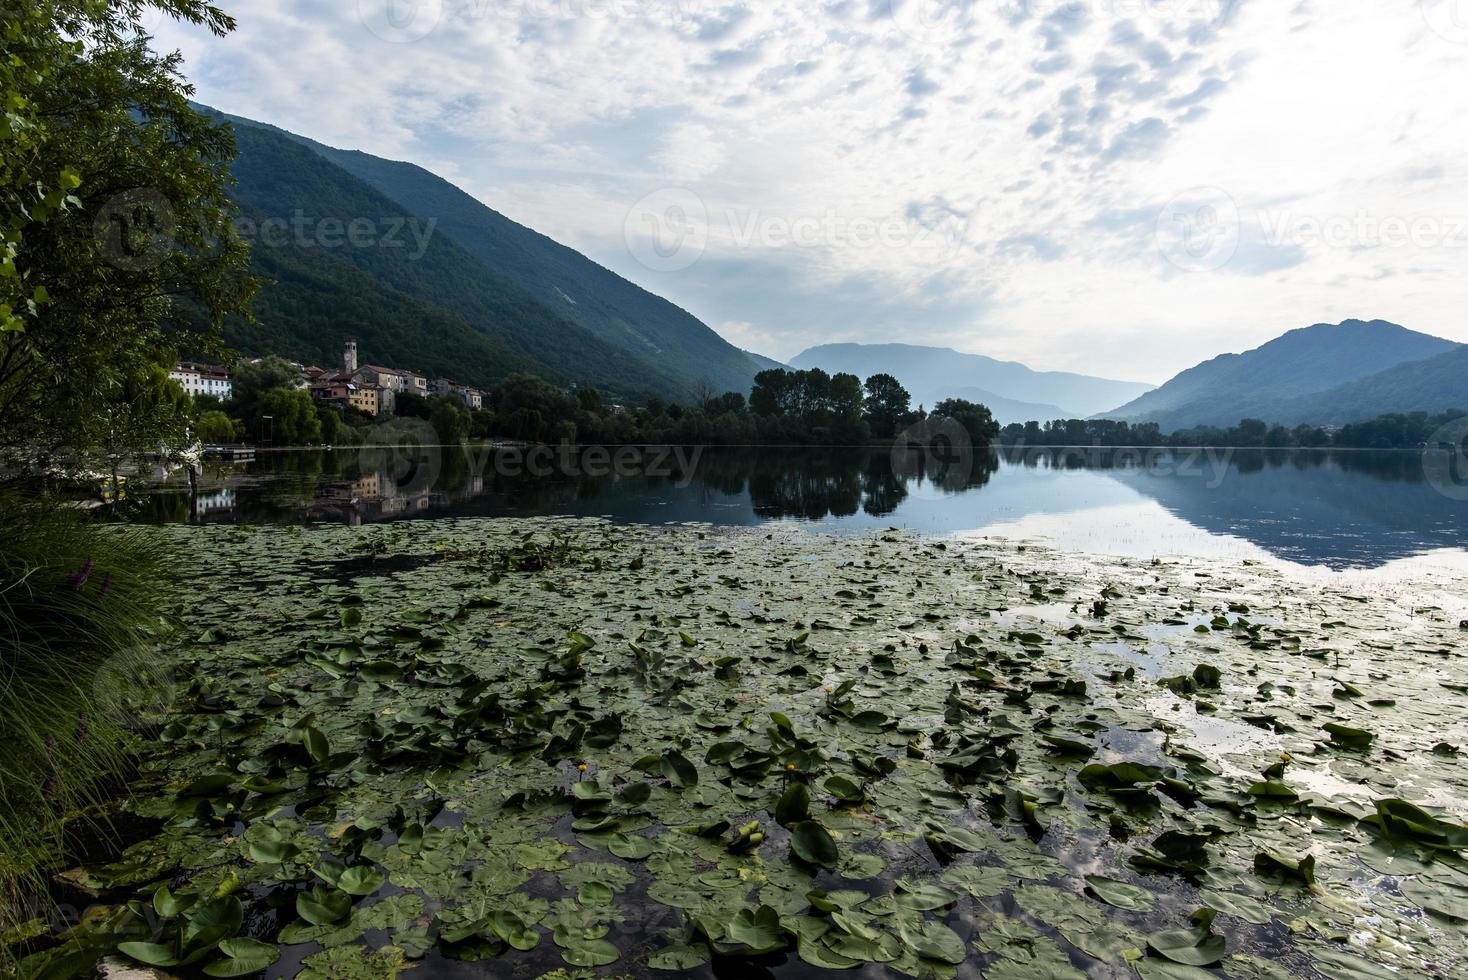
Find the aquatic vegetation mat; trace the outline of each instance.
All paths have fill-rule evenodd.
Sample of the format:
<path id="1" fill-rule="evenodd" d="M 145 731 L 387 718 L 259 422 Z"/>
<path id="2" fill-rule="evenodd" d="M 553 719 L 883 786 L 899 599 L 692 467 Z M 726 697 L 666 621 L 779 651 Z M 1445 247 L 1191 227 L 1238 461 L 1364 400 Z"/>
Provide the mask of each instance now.
<path id="1" fill-rule="evenodd" d="M 549 518 L 541 521 L 434 520 L 371 530 L 172 528 L 158 532 L 201 560 L 183 579 L 185 635 L 158 654 L 176 681 L 130 806 L 157 830 L 109 863 L 71 871 L 68 880 L 98 897 L 82 923 L 30 956 L 27 976 L 84 974 L 103 954 L 180 975 L 335 978 L 534 975 L 803 974 L 864 968 L 915 977 L 1363 978 L 1464 975 L 1468 880 L 1463 751 L 1468 745 L 1467 633 L 1446 612 L 1334 587 L 1303 587 L 1264 567 L 1076 558 L 988 541 L 941 541 L 898 533 L 839 538 L 792 529 L 639 528 Z"/>

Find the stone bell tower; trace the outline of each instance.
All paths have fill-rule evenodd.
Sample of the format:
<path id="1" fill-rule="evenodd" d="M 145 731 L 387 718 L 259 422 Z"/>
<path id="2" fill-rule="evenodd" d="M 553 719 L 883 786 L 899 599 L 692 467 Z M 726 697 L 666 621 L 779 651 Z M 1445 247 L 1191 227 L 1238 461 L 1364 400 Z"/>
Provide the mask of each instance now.
<path id="1" fill-rule="evenodd" d="M 355 338 L 349 338 L 345 343 L 342 357 L 343 371 L 347 374 L 354 374 L 358 368 L 358 361 L 357 342 Z"/>

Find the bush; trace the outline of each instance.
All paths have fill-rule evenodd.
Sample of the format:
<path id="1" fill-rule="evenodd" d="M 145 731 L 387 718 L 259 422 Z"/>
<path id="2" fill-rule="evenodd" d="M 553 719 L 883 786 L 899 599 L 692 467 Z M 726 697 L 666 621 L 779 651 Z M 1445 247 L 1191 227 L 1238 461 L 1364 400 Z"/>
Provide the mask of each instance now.
<path id="1" fill-rule="evenodd" d="M 161 561 L 156 548 L 139 537 L 147 532 L 98 525 L 71 509 L 0 493 L 0 743 L 6 748 L 0 754 L 0 934 L 20 919 L 26 898 L 42 894 L 46 874 L 82 835 L 93 836 L 89 812 L 107 791 L 104 781 L 125 771 L 124 738 L 128 711 L 156 695 L 157 687 L 146 681 L 155 661 L 144 652 L 163 629 Z"/>

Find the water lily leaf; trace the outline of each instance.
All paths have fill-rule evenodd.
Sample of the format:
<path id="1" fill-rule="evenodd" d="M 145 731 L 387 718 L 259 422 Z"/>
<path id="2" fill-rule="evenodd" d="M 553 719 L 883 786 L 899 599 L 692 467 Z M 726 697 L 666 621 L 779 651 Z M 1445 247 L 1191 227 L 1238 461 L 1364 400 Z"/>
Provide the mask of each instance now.
<path id="1" fill-rule="evenodd" d="M 583 940 L 578 939 L 562 949 L 561 955 L 569 965 L 583 967 L 596 967 L 608 965 L 617 961 L 620 957 L 620 953 L 616 946 L 603 939 Z"/>
<path id="2" fill-rule="evenodd" d="M 498 937 L 507 944 L 517 950 L 526 951 L 536 948 L 540 941 L 540 934 L 532 927 L 528 925 L 517 915 L 508 911 L 500 910 L 491 913 L 488 920 L 489 926 Z"/>
<path id="3" fill-rule="evenodd" d="M 1401 980 L 1403 974 L 1391 970 L 1367 960 L 1358 951 L 1333 950 L 1312 951 L 1313 967 L 1328 980 Z"/>
<path id="4" fill-rule="evenodd" d="M 1330 742 L 1336 745 L 1351 749 L 1367 749 L 1377 737 L 1371 732 L 1334 723 L 1328 723 L 1321 727 L 1328 733 Z"/>
<path id="5" fill-rule="evenodd" d="M 894 897 L 898 905 L 918 911 L 929 911 L 945 907 L 957 901 L 960 893 L 932 883 L 915 883 L 903 880 L 897 883 L 899 890 Z"/>
<path id="6" fill-rule="evenodd" d="M 345 869 L 340 875 L 336 883 L 339 889 L 349 895 L 360 897 L 372 895 L 384 884 L 385 878 L 383 874 L 371 866 L 359 865 Z"/>
<path id="7" fill-rule="evenodd" d="M 627 834 L 620 834 L 613 837 L 608 843 L 608 850 L 613 854 L 625 860 L 635 861 L 647 859 L 655 850 L 653 841 L 646 837 Z"/>
<path id="8" fill-rule="evenodd" d="M 135 941 L 119 943 L 118 950 L 131 959 L 151 966 L 168 967 L 179 965 L 180 961 L 171 948 L 157 943 Z"/>
<path id="9" fill-rule="evenodd" d="M 804 783 L 792 782 L 785 788 L 776 804 L 774 811 L 775 820 L 783 826 L 790 827 L 809 818 L 810 812 L 810 790 Z"/>
<path id="10" fill-rule="evenodd" d="M 1223 913 L 1232 915 L 1256 925 L 1266 925 L 1272 920 L 1272 914 L 1270 909 L 1257 900 L 1246 895 L 1205 888 L 1199 893 L 1199 900 L 1208 907 Z"/>
<path id="11" fill-rule="evenodd" d="M 1118 880 L 1097 875 L 1088 875 L 1085 879 L 1090 892 L 1106 904 L 1128 911 L 1141 912 L 1150 911 L 1156 900 L 1156 896 L 1145 888 Z"/>
<path id="12" fill-rule="evenodd" d="M 1225 938 L 1200 928 L 1167 930 L 1151 934 L 1147 938 L 1149 948 L 1160 956 L 1174 963 L 1197 967 L 1207 967 L 1218 963 L 1226 951 Z"/>
<path id="13" fill-rule="evenodd" d="M 739 911 L 725 928 L 725 937 L 727 941 L 749 947 L 749 954 L 756 955 L 782 948 L 786 945 L 782 931 L 778 912 L 767 905 L 761 905 L 754 909 L 745 908 Z"/>
<path id="14" fill-rule="evenodd" d="M 681 971 L 692 970 L 708 962 L 711 957 L 708 947 L 701 943 L 668 946 L 654 952 L 647 957 L 647 965 L 654 970 L 671 971 Z"/>
<path id="15" fill-rule="evenodd" d="M 834 869 L 839 859 L 839 850 L 834 839 L 824 827 L 813 821 L 806 821 L 796 825 L 791 832 L 791 848 L 797 857 L 808 863 Z"/>
<path id="16" fill-rule="evenodd" d="M 343 892 L 335 891 L 319 886 L 298 893 L 296 899 L 296 909 L 301 918 L 314 925 L 331 925 L 345 918 L 351 910 L 352 905 L 351 898 Z"/>
<path id="17" fill-rule="evenodd" d="M 688 759 L 678 752 L 668 752 L 662 756 L 660 766 L 662 774 L 675 788 L 685 789 L 697 786 L 699 779 L 698 770 Z"/>
<path id="18" fill-rule="evenodd" d="M 235 977 L 246 976 L 263 970 L 274 964 L 281 956 L 277 946 L 250 938 L 242 937 L 220 941 L 219 948 L 226 958 L 206 966 L 202 972 L 211 977 Z"/>
<path id="19" fill-rule="evenodd" d="M 1468 921 L 1468 890 L 1424 878 L 1415 878 L 1402 882 L 1401 887 L 1402 894 L 1422 908 L 1441 916 L 1452 919 Z"/>

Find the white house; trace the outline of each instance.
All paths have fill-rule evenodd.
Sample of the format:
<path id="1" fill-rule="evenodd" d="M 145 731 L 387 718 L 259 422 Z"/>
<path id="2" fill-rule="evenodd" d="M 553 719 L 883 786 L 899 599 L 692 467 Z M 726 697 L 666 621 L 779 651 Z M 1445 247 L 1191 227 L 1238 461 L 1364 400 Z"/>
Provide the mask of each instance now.
<path id="1" fill-rule="evenodd" d="M 232 376 L 228 370 L 219 366 L 188 363 L 179 363 L 168 375 L 174 380 L 192 397 L 207 395 L 227 401 L 232 395 Z"/>

